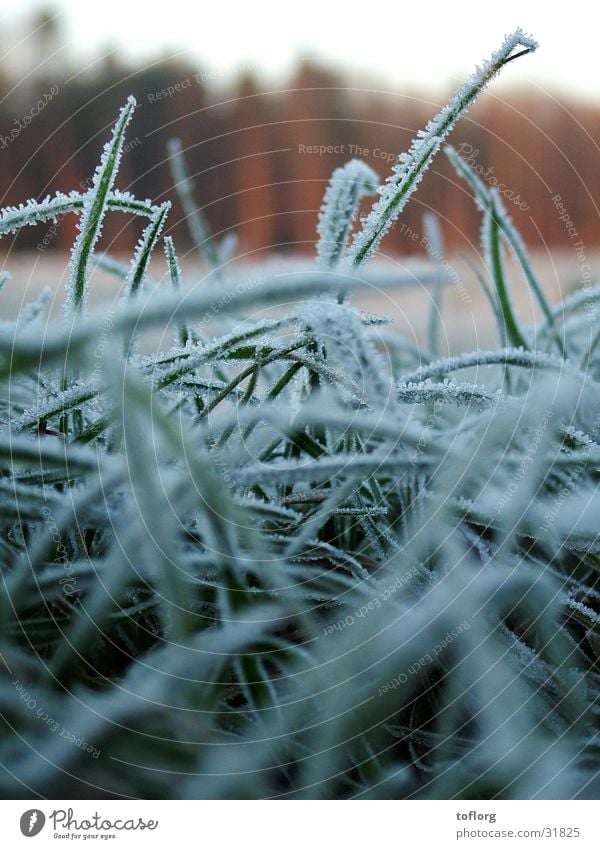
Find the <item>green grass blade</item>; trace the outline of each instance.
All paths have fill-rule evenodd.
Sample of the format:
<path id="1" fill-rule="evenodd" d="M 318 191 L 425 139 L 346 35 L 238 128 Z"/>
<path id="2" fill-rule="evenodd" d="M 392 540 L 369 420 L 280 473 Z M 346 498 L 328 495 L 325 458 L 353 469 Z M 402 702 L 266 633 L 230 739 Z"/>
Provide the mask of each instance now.
<path id="1" fill-rule="evenodd" d="M 90 260 L 96 243 L 99 237 L 107 206 L 108 195 L 113 186 L 120 162 L 126 128 L 132 117 L 136 104 L 134 97 L 129 97 L 114 126 L 111 139 L 106 145 L 99 165 L 94 175 L 91 190 L 85 195 L 82 214 L 79 224 L 79 233 L 73 249 L 69 271 L 68 300 L 68 307 L 73 313 L 84 310 L 87 294 Z"/>
<path id="2" fill-rule="evenodd" d="M 443 142 L 460 118 L 480 95 L 487 85 L 509 61 L 537 49 L 537 43 L 519 29 L 507 37 L 499 50 L 460 87 L 452 100 L 415 138 L 408 152 L 401 155 L 390 176 L 380 191 L 381 196 L 363 223 L 362 229 L 355 235 L 350 253 L 353 264 L 358 267 L 371 256 L 404 208 Z M 524 48 L 519 54 L 514 52 L 519 46 Z"/>

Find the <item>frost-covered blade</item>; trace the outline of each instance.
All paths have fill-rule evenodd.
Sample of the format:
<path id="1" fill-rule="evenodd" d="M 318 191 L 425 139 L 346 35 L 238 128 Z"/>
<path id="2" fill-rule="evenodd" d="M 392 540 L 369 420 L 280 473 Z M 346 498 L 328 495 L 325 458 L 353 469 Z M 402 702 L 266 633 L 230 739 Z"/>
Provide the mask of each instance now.
<path id="1" fill-rule="evenodd" d="M 136 104 L 135 100 L 131 95 L 121 111 L 113 130 L 111 139 L 105 146 L 101 160 L 93 178 L 91 190 L 84 197 L 83 210 L 79 225 L 79 234 L 74 245 L 69 270 L 67 309 L 75 313 L 84 309 L 86 301 L 90 259 L 99 236 L 106 211 L 108 195 L 113 186 L 120 162 L 126 128 L 132 117 Z"/>
<path id="2" fill-rule="evenodd" d="M 221 266 L 221 257 L 208 223 L 194 196 L 192 180 L 187 168 L 181 142 L 179 139 L 171 139 L 168 144 L 168 150 L 173 181 L 183 209 L 190 234 L 195 247 L 202 259 L 207 259 L 211 267 L 215 270 Z"/>
<path id="3" fill-rule="evenodd" d="M 139 291 L 145 279 L 150 260 L 166 221 L 171 206 L 170 202 L 164 202 L 156 211 L 152 219 L 145 229 L 143 234 L 138 243 L 125 284 L 126 293 L 131 297 Z"/>
<path id="4" fill-rule="evenodd" d="M 319 266 L 330 269 L 342 258 L 351 229 L 357 215 L 360 202 L 363 198 L 376 192 L 379 181 L 379 177 L 373 169 L 361 160 L 353 159 L 341 167 L 334 170 L 324 196 L 317 227 L 319 238 L 317 245 L 317 257 Z"/>
<path id="5" fill-rule="evenodd" d="M 518 56 L 534 51 L 539 45 L 519 28 L 505 39 L 499 50 L 479 68 L 461 85 L 453 98 L 413 141 L 408 152 L 401 155 L 390 176 L 380 190 L 381 197 L 373 207 L 371 212 L 363 221 L 363 228 L 355 235 L 350 252 L 354 265 L 360 265 L 373 253 L 409 200 L 443 141 L 461 117 L 478 97 L 487 85 L 507 63 Z M 513 52 L 519 47 L 524 49 L 518 53 Z"/>

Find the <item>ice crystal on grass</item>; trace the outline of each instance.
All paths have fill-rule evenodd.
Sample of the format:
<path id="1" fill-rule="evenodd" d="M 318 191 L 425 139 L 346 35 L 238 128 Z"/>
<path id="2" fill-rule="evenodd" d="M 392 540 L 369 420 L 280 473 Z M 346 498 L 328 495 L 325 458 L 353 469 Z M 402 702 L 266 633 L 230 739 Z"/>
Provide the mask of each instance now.
<path id="1" fill-rule="evenodd" d="M 502 67 L 517 56 L 515 49 L 522 47 L 522 54 L 536 50 L 538 44 L 518 28 L 514 33 L 506 37 L 502 46 L 460 86 L 453 98 L 427 126 L 417 134 L 408 152 L 401 155 L 390 176 L 380 190 L 380 198 L 362 223 L 362 229 L 355 235 L 350 254 L 355 265 L 360 265 L 375 251 L 381 241 L 405 206 L 421 180 L 431 161 L 458 120 L 478 97 L 487 85 L 500 71 Z"/>
<path id="2" fill-rule="evenodd" d="M 325 268 L 333 268 L 343 255 L 348 237 L 357 214 L 360 202 L 362 198 L 374 193 L 379 183 L 379 177 L 370 166 L 358 159 L 350 160 L 345 166 L 336 169 L 333 173 L 325 193 L 319 216 L 317 230 L 319 237 L 317 252 L 319 264 Z"/>
<path id="3" fill-rule="evenodd" d="M 37 298 L 22 308 L 17 318 L 16 325 L 21 328 L 29 324 L 42 317 L 51 301 L 53 293 L 49 286 L 44 286 Z"/>
<path id="4" fill-rule="evenodd" d="M 148 267 L 152 254 L 164 227 L 166 218 L 170 209 L 170 203 L 166 202 L 159 207 L 146 228 L 136 247 L 135 253 L 125 283 L 125 289 L 129 296 L 135 295 L 142 286 L 145 279 Z"/>
<path id="5" fill-rule="evenodd" d="M 64 415 L 67 411 L 79 408 L 91 401 L 97 395 L 97 389 L 90 385 L 85 381 L 76 381 L 65 390 L 52 392 L 37 398 L 35 405 L 24 411 L 19 419 L 13 423 L 13 429 L 22 430 L 34 427 L 38 427 L 59 416 Z"/>
<path id="6" fill-rule="evenodd" d="M 560 371 L 577 368 L 562 359 L 541 351 L 531 351 L 520 348 L 506 348 L 501 350 L 476 351 L 435 361 L 402 378 L 402 383 L 423 381 L 435 377 L 440 377 L 456 371 L 475 367 L 499 365 L 526 369 L 539 368 L 553 369 Z"/>
<path id="7" fill-rule="evenodd" d="M 301 322 L 305 323 L 310 332 L 314 332 L 317 345 L 325 348 L 332 363 L 358 387 L 364 386 L 365 397 L 387 398 L 389 404 L 389 385 L 382 376 L 386 372 L 382 367 L 375 347 L 365 334 L 360 314 L 349 306 L 322 300 L 307 304 L 300 316 Z"/>
<path id="8" fill-rule="evenodd" d="M 535 273 L 525 245 L 506 210 L 498 193 L 494 191 L 489 190 L 478 176 L 453 148 L 447 147 L 445 152 L 454 166 L 457 173 L 467 181 L 473 191 L 475 199 L 484 216 L 491 216 L 495 220 L 495 224 L 520 264 L 525 280 L 530 287 L 541 308 L 546 320 L 547 325 L 553 334 L 561 353 L 565 352 L 564 342 L 555 326 L 554 313 L 544 293 L 543 288 Z M 503 304 L 499 303 L 499 311 L 503 312 Z"/>
<path id="9" fill-rule="evenodd" d="M 18 321 L 2 324 L 0 335 L 0 655 L 12 674 L 0 695 L 10 728 L 0 740 L 2 794 L 75 798 L 87 789 L 106 798 L 318 797 L 536 798 L 586 794 L 597 773 L 598 615 L 600 420 L 600 346 L 594 346 L 580 312 L 598 299 L 598 287 L 581 292 L 543 313 L 538 327 L 522 327 L 508 299 L 501 251 L 513 250 L 531 287 L 538 285 L 519 237 L 495 196 L 465 171 L 464 175 L 485 216 L 486 269 L 478 271 L 498 317 L 504 346 L 441 358 L 436 353 L 443 239 L 435 219 L 425 221 L 431 264 L 399 274 L 394 266 L 373 265 L 357 274 L 346 262 L 345 244 L 357 205 L 373 175 L 356 163 L 333 175 L 320 220 L 319 265 L 301 261 L 223 268 L 226 246 L 215 242 L 199 214 L 183 159 L 175 152 L 175 174 L 197 246 L 212 267 L 195 288 L 185 286 L 173 238 L 161 236 L 169 209 L 112 189 L 131 101 L 122 112 L 90 191 L 35 201 L 0 213 L 0 234 L 72 213 L 82 216 L 70 273 L 71 307 L 82 313 L 92 262 L 112 271 L 123 288 L 117 309 L 78 315 L 66 326 L 34 327 L 45 299 L 25 307 Z M 352 254 L 357 265 L 372 252 L 456 119 L 503 64 L 535 45 L 518 31 L 429 126 L 398 165 Z M 355 292 L 434 284 L 429 353 L 351 304 Z M 104 215 L 117 210 L 148 219 L 129 266 L 92 256 Z M 99 760 L 55 734 L 23 702 L 24 691 L 77 739 L 94 741 Z M 148 329 L 178 336 L 151 355 L 131 354 L 127 342 Z M 144 285 L 153 255 L 168 263 L 157 287 Z"/>
<path id="10" fill-rule="evenodd" d="M 207 259 L 212 268 L 218 271 L 220 266 L 228 257 L 235 247 L 230 238 L 225 245 L 217 245 L 213 237 L 208 223 L 201 208 L 197 204 L 194 196 L 192 180 L 187 168 L 180 139 L 170 139 L 168 147 L 171 169 L 174 184 L 180 200 L 191 237 L 195 247 L 202 259 Z"/>
<path id="11" fill-rule="evenodd" d="M 56 224 L 65 215 L 73 213 L 79 213 L 83 211 L 88 200 L 89 192 L 72 191 L 69 195 L 59 192 L 52 196 L 48 195 L 44 200 L 31 199 L 15 207 L 6 207 L 0 211 L 0 236 L 16 232 L 25 226 L 33 226 L 50 221 Z M 108 194 L 106 201 L 108 209 L 146 217 L 150 217 L 156 209 L 149 200 L 139 200 L 129 193 L 114 191 Z"/>
<path id="12" fill-rule="evenodd" d="M 106 143 L 100 162 L 95 172 L 90 191 L 84 196 L 82 214 L 78 225 L 79 233 L 73 248 L 69 272 L 68 305 L 72 311 L 77 312 L 85 308 L 90 260 L 101 231 L 109 194 L 112 189 L 120 163 L 126 128 L 132 117 L 136 102 L 133 97 L 129 97 L 127 103 L 122 109 L 113 129 L 111 140 Z"/>
<path id="13" fill-rule="evenodd" d="M 482 408 L 508 400 L 499 388 L 496 392 L 489 392 L 485 387 L 474 384 L 462 383 L 447 379 L 442 382 L 435 382 L 428 379 L 415 382 L 402 383 L 398 390 L 398 399 L 405 403 L 413 403 L 433 405 L 438 404 L 446 404 L 467 405 L 477 408 Z"/>

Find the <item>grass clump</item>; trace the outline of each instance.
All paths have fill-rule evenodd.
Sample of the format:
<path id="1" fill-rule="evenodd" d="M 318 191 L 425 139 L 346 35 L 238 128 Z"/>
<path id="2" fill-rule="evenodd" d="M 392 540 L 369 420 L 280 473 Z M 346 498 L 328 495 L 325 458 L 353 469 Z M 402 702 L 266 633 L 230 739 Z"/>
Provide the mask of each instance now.
<path id="1" fill-rule="evenodd" d="M 521 241 L 497 199 L 450 149 L 448 153 L 482 210 L 486 267 L 480 272 L 498 322 L 499 347 L 438 360 L 382 331 L 383 320 L 351 305 L 354 293 L 410 281 L 382 266 L 363 267 L 458 117 L 502 65 L 536 45 L 518 30 L 467 84 L 400 161 L 375 207 L 347 247 L 360 198 L 372 191 L 373 172 L 358 162 L 336 172 L 319 218 L 319 263 L 227 272 L 225 246 L 215 242 L 195 203 L 181 148 L 173 144 L 174 171 L 197 245 L 210 268 L 200 287 L 185 287 L 173 238 L 162 235 L 169 209 L 113 189 L 124 131 L 134 105 L 127 101 L 88 193 L 56 196 L 1 213 L 0 232 L 7 233 L 72 212 L 80 216 L 64 323 L 41 334 L 39 305 L 1 332 L 0 515 L 0 696 L 2 724 L 0 792 L 5 796 L 188 798 L 584 798 L 597 792 L 599 498 L 600 358 L 581 315 L 596 310 L 598 291 L 580 292 L 561 308 L 548 305 Z M 103 217 L 115 209 L 149 219 L 129 269 L 93 256 Z M 511 302 L 502 260 L 506 246 L 514 251 L 544 314 L 539 327 L 522 326 Z M 121 274 L 124 294 L 118 313 L 84 312 L 94 258 Z M 135 339 L 152 328 L 172 333 L 175 343 L 156 354 L 143 354 Z M 166 253 L 168 287 L 145 294 L 150 256 Z M 426 275 L 440 304 L 440 267 Z M 431 241 L 442 245 L 438 225 L 427 220 Z M 431 349 L 436 351 L 437 320 L 430 321 Z M 264 311 L 285 301 L 287 311 Z"/>

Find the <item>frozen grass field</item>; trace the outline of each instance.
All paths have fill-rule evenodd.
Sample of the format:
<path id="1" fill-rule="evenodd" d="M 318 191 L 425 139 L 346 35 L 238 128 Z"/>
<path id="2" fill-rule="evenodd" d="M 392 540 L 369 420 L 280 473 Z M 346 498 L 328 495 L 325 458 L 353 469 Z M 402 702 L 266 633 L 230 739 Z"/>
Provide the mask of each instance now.
<path id="1" fill-rule="evenodd" d="M 0 794 L 10 798 L 371 798 L 466 799 L 597 798 L 598 789 L 600 414 L 600 286 L 580 278 L 576 256 L 530 257 L 499 197 L 444 141 L 464 112 L 509 62 L 530 61 L 537 44 L 519 30 L 461 86 L 447 107 L 420 133 L 378 191 L 371 169 L 355 161 L 334 173 L 318 217 L 315 259 L 248 266 L 230 261 L 232 245 L 210 236 L 177 144 L 169 150 L 175 185 L 200 259 L 181 258 L 169 231 L 169 207 L 119 192 L 118 166 L 136 104 L 130 98 L 117 117 L 88 191 L 28 202 L 0 214 L 2 236 L 75 214 L 80 226 L 71 255 L 6 256 L 0 341 L 0 551 L 3 577 L 0 599 Z M 423 220 L 429 258 L 416 263 L 383 262 L 376 255 L 436 154 L 449 156 L 481 214 L 481 251 L 467 261 L 445 256 L 443 227 L 432 213 Z M 133 257 L 103 258 L 97 247 L 108 215 L 140 215 L 145 227 Z M 376 201 L 360 221 L 359 205 Z"/>

